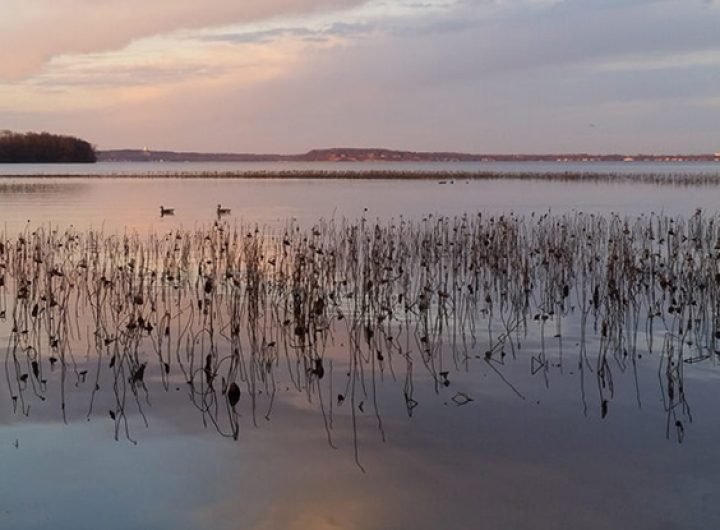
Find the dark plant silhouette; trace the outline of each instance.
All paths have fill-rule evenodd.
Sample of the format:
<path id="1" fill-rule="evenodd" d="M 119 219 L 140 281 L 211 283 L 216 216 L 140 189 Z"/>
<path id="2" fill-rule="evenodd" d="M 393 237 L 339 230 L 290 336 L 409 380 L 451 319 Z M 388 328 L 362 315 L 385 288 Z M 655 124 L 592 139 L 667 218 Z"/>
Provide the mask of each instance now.
<path id="1" fill-rule="evenodd" d="M 130 440 L 129 417 L 144 418 L 152 392 L 183 389 L 204 422 L 226 437 L 239 438 L 241 418 L 256 424 L 258 417 L 269 418 L 278 392 L 299 392 L 316 406 L 331 446 L 334 422 L 347 421 L 356 434 L 360 425 L 373 423 L 384 439 L 380 386 L 393 383 L 410 416 L 421 403 L 415 388 L 420 377 L 452 406 L 472 406 L 478 387 L 456 385 L 460 374 L 478 366 L 491 373 L 519 399 L 527 399 L 523 388 L 507 369 L 510 360 L 526 364 L 528 374 L 547 385 L 564 371 L 576 373 L 581 408 L 603 418 L 612 413 L 616 386 L 622 373 L 635 374 L 638 406 L 641 399 L 636 374 L 643 355 L 656 355 L 659 387 L 667 420 L 665 431 L 682 439 L 692 418 L 685 391 L 685 367 L 700 362 L 711 368 L 720 356 L 720 217 L 699 212 L 688 218 L 651 214 L 633 218 L 572 212 L 568 214 L 427 216 L 419 221 L 330 220 L 304 230 L 290 221 L 279 231 L 217 221 L 211 226 L 144 236 L 41 228 L 0 236 L 0 325 L 9 331 L 4 360 L 7 393 L 16 412 L 28 415 L 31 405 L 59 387 L 60 409 L 66 417 L 67 385 L 88 389 L 90 418 L 99 389 L 111 389 L 113 408 L 102 410 Z"/>

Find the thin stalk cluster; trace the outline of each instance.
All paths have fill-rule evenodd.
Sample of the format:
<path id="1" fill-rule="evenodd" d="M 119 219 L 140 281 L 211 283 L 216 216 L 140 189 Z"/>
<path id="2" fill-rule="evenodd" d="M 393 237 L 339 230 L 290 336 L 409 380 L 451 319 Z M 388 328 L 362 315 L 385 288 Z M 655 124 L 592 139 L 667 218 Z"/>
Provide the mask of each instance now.
<path id="1" fill-rule="evenodd" d="M 575 213 L 564 214 L 428 216 L 419 221 L 325 220 L 306 230 L 289 221 L 282 230 L 217 222 L 209 227 L 145 235 L 37 228 L 0 236 L 0 329 L 6 337 L 4 364 L 6 395 L 17 414 L 29 414 L 32 404 L 58 392 L 60 413 L 68 420 L 68 392 L 87 388 L 87 415 L 107 414 L 115 424 L 115 435 L 132 439 L 131 416 L 146 420 L 152 392 L 183 390 L 206 424 L 225 436 L 239 438 L 242 417 L 253 423 L 271 415 L 279 390 L 300 392 L 319 410 L 330 445 L 337 413 L 352 424 L 357 456 L 357 426 L 362 417 L 370 417 L 384 437 L 382 406 L 389 382 L 411 416 L 420 403 L 416 387 L 421 381 L 459 406 L 480 398 L 482 379 L 456 390 L 454 380 L 480 362 L 522 400 L 526 397 L 505 369 L 510 358 L 527 363 L 530 373 L 548 384 L 554 372 L 568 370 L 579 373 L 583 406 L 587 412 L 589 391 L 597 393 L 598 415 L 607 416 L 618 373 L 637 373 L 643 355 L 659 353 L 658 378 L 667 414 L 667 430 L 681 437 L 691 416 L 682 374 L 688 364 L 717 360 L 720 337 L 720 218 L 699 212 L 688 218 L 650 214 L 632 218 Z M 96 410 L 103 390 L 113 396 L 109 409 Z"/>

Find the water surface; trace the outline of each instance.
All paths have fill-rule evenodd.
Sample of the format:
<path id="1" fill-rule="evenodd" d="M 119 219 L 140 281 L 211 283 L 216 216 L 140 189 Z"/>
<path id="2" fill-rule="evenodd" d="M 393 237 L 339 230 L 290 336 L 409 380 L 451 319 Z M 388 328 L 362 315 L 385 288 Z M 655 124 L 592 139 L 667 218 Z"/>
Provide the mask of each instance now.
<path id="1" fill-rule="evenodd" d="M 232 219 L 264 224 L 281 224 L 291 217 L 311 223 L 321 218 L 339 217 L 356 218 L 365 215 L 369 218 L 418 218 L 428 214 L 451 215 L 474 211 L 527 213 L 551 210 L 559 213 L 575 209 L 590 212 L 636 214 L 653 211 L 671 214 L 692 214 L 697 207 L 714 211 L 720 200 L 720 186 L 663 186 L 642 183 L 572 182 L 540 180 L 465 180 L 439 185 L 437 181 L 252 179 L 246 180 L 208 179 L 170 179 L 46 178 L 39 180 L 28 178 L 7 178 L 0 181 L 1 221 L 11 230 L 20 230 L 29 220 L 32 225 L 55 225 L 83 227 L 105 227 L 111 230 L 160 230 L 179 225 L 188 227 L 214 221 L 218 203 L 232 209 Z M 175 216 L 160 218 L 160 205 L 175 208 Z"/>
<path id="2" fill-rule="evenodd" d="M 6 387 L 0 400 L 0 520 L 2 527 L 22 529 L 67 528 L 249 529 L 526 528 L 624 528 L 707 529 L 720 524 L 720 509 L 715 501 L 720 465 L 715 448 L 720 429 L 715 412 L 719 378 L 716 359 L 684 366 L 684 385 L 693 416 L 681 438 L 668 420 L 660 354 L 644 355 L 635 371 L 613 360 L 614 392 L 609 413 L 604 416 L 594 371 L 589 374 L 585 403 L 575 356 L 579 337 L 571 319 L 565 323 L 564 363 L 561 370 L 554 328 L 547 330 L 549 379 L 533 370 L 531 358 L 541 350 L 540 322 L 532 322 L 517 360 L 506 359 L 500 375 L 482 359 L 488 345 L 482 335 L 467 369 L 452 370 L 452 385 L 436 390 L 426 372 L 416 370 L 414 397 L 420 404 L 409 418 L 402 388 L 402 374 L 377 381 L 384 428 L 380 431 L 371 408 L 357 413 L 361 471 L 355 460 L 352 422 L 348 407 L 336 407 L 331 449 L 318 404 L 279 375 L 278 393 L 269 420 L 260 413 L 255 427 L 249 409 L 242 410 L 238 440 L 222 437 L 194 406 L 181 379 L 174 379 L 165 392 L 159 370 L 148 376 L 150 405 L 144 406 L 148 427 L 137 412 L 127 413 L 132 441 L 121 431 L 116 442 L 115 422 L 107 415 L 116 402 L 105 378 L 92 415 L 87 413 L 94 382 L 77 378 L 75 373 L 94 366 L 96 358 L 85 343 L 74 352 L 75 365 L 68 375 L 66 420 L 64 424 L 57 371 L 52 372 L 45 401 L 33 397 L 27 416 L 15 410 Z M 720 203 L 720 186 L 683 187 L 628 183 L 501 181 L 461 181 L 441 186 L 435 181 L 151 180 L 9 178 L 0 182 L 0 229 L 9 239 L 38 230 L 101 229 L 104 234 L 163 234 L 177 228 L 212 230 L 218 202 L 232 209 L 227 226 L 259 227 L 279 236 L 293 217 L 304 231 L 325 218 L 358 220 L 365 216 L 368 224 L 467 214 L 498 215 L 512 211 L 529 219 L 531 212 L 561 214 L 578 210 L 604 216 L 634 216 L 656 212 L 689 219 L 699 208 L 712 216 Z M 348 347 L 339 333 L 330 353 L 342 359 Z M 11 334 L 8 318 L 0 324 L 0 343 L 9 347 Z M 451 399 L 461 391 L 474 399 L 460 406 Z M 176 208 L 175 216 L 160 218 L 160 204 Z M 92 327 L 84 320 L 76 334 L 92 337 Z M 592 355 L 601 342 L 588 345 Z"/>

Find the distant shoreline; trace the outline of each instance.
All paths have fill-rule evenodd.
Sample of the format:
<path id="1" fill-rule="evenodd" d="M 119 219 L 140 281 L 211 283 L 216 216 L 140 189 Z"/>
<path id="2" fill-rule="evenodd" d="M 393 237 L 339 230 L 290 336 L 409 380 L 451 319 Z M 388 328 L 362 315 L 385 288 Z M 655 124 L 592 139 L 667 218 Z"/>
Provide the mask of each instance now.
<path id="1" fill-rule="evenodd" d="M 130 149 L 98 150 L 97 155 L 98 161 L 103 162 L 396 162 L 400 163 L 447 162 L 608 162 L 709 162 L 720 161 L 720 153 L 690 154 L 622 154 L 618 153 L 606 154 L 573 153 L 519 154 L 479 154 L 439 151 L 413 151 L 378 148 L 330 148 L 326 149 L 314 149 L 302 154 L 213 153 L 183 152 L 142 149 Z"/>

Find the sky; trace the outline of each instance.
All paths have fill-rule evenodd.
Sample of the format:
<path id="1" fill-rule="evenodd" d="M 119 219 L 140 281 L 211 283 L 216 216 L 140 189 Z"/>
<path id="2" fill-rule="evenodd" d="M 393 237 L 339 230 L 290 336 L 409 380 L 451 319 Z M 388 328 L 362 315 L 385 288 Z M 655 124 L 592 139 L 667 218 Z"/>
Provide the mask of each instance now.
<path id="1" fill-rule="evenodd" d="M 711 153 L 720 151 L 720 0 L 151 0 L 0 0 L 0 129 L 53 132 L 81 136 L 101 148 L 144 148 L 217 152 L 298 153 L 325 147 L 378 147 L 431 151 L 446 150 L 479 153 Z"/>

